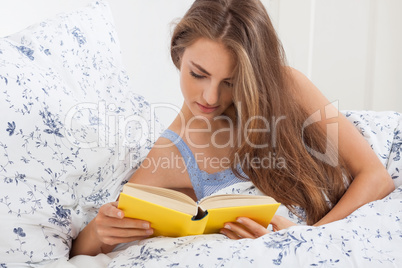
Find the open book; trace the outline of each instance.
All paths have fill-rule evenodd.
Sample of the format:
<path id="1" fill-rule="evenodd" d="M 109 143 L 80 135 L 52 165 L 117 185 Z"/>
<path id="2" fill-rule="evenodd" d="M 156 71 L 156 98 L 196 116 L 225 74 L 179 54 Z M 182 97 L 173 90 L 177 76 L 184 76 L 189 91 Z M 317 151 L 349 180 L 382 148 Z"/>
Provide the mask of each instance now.
<path id="1" fill-rule="evenodd" d="M 237 217 L 242 216 L 252 219 L 265 227 L 267 227 L 280 204 L 276 202 L 273 198 L 266 196 L 242 195 L 236 194 L 214 195 L 203 198 L 198 204 L 190 197 L 185 194 L 174 190 L 131 183 L 128 183 L 124 186 L 119 198 L 118 208 L 123 210 L 126 217 L 135 218 L 145 220 L 150 222 L 154 232 L 153 236 L 169 236 L 173 237 L 191 235 L 217 233 L 223 227 L 226 222 L 235 222 Z"/>

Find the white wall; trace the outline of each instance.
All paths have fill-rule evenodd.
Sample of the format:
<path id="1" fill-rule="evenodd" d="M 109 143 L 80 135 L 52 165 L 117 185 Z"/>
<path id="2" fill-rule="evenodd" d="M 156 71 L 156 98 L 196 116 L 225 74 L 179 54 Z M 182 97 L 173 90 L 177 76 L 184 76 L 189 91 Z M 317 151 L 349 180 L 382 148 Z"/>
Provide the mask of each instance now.
<path id="1" fill-rule="evenodd" d="M 127 68 L 131 78 L 134 89 L 138 90 L 143 95 L 152 103 L 166 103 L 174 105 L 175 109 L 167 108 L 158 108 L 156 111 L 159 117 L 167 127 L 175 117 L 182 106 L 183 100 L 180 89 L 179 82 L 179 73 L 171 61 L 169 47 L 172 28 L 172 23 L 176 18 L 180 18 L 191 5 L 193 1 L 185 0 L 148 0 L 144 1 L 140 0 L 131 1 L 117 0 L 109 0 L 113 12 L 120 15 L 115 17 L 115 23 L 120 37 L 122 50 Z M 124 11 L 122 10 L 123 2 L 125 7 Z"/>
<path id="2" fill-rule="evenodd" d="M 377 110 L 384 109 L 384 105 L 400 112 L 402 111 L 402 15 L 402 0 L 382 0 L 374 1 L 372 0 L 375 11 L 372 28 L 375 38 L 372 39 L 374 52 L 371 59 L 373 63 L 372 68 L 372 80 L 369 80 L 372 93 L 371 100 L 372 108 Z"/>
<path id="3" fill-rule="evenodd" d="M 402 112 L 402 15 L 402 0 L 262 0 L 272 13 L 277 13 L 272 16 L 286 51 L 290 65 L 304 72 L 327 97 L 331 101 L 339 100 L 340 109 L 349 109 L 360 110 L 364 109 L 377 110 L 394 110 Z"/>
<path id="4" fill-rule="evenodd" d="M 289 64 L 309 76 L 327 97 L 331 101 L 339 100 L 340 109 L 353 109 L 396 110 L 402 113 L 402 16 L 402 0 L 262 0 L 269 12 L 287 53 Z M 152 103 L 165 102 L 173 104 L 179 109 L 183 100 L 180 92 L 178 74 L 169 57 L 169 40 L 171 29 L 170 22 L 184 14 L 193 1 L 189 0 L 109 0 L 114 17 L 121 44 L 123 56 L 134 89 L 142 94 Z M 8 35 L 60 12 L 72 10 L 86 5 L 93 0 L 0 0 L 0 36 Z M 174 117 L 175 111 L 164 108 L 159 110 L 158 114 L 167 126 Z"/>

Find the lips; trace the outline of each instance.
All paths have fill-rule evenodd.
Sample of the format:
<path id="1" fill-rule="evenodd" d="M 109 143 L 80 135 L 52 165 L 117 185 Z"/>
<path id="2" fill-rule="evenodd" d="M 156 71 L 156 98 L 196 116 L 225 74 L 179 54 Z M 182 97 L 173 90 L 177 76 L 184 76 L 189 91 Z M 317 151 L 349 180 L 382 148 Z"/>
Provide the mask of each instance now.
<path id="1" fill-rule="evenodd" d="M 210 107 L 202 105 L 198 103 L 197 104 L 198 106 L 202 112 L 207 113 L 211 113 L 218 109 L 220 107 L 218 106 L 212 106 L 214 107 L 210 106 Z"/>

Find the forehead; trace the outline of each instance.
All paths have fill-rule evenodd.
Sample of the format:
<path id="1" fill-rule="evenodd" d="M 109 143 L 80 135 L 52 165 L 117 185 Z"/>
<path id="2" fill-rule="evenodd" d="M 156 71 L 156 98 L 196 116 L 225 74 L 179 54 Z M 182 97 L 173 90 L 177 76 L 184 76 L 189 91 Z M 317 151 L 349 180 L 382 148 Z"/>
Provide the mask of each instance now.
<path id="1" fill-rule="evenodd" d="M 208 71 L 212 75 L 216 74 L 217 75 L 221 74 L 226 77 L 231 75 L 234 69 L 235 65 L 234 55 L 224 44 L 204 38 L 200 38 L 191 45 L 185 49 L 183 56 L 183 60 L 182 64 L 189 64 L 189 62 L 193 62 L 201 66 Z"/>

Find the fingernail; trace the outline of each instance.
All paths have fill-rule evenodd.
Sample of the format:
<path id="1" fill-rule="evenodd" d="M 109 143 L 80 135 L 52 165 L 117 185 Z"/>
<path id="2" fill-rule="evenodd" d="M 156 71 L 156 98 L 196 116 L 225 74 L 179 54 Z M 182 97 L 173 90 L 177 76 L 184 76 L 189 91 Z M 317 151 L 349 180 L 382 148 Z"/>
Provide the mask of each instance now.
<path id="1" fill-rule="evenodd" d="M 149 224 L 150 223 L 144 223 L 142 224 L 143 228 L 148 229 L 150 227 Z"/>
<path id="2" fill-rule="evenodd" d="M 231 230 L 229 229 L 231 229 L 230 225 L 226 224 L 225 223 L 224 228 Z"/>
<path id="3" fill-rule="evenodd" d="M 236 221 L 240 223 L 244 223 L 243 222 L 241 218 L 237 218 Z"/>
<path id="4" fill-rule="evenodd" d="M 153 229 L 148 229 L 147 228 L 146 233 L 149 235 L 153 234 Z"/>
<path id="5" fill-rule="evenodd" d="M 122 212 L 118 212 L 117 214 L 119 218 L 122 218 Z"/>

